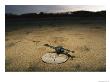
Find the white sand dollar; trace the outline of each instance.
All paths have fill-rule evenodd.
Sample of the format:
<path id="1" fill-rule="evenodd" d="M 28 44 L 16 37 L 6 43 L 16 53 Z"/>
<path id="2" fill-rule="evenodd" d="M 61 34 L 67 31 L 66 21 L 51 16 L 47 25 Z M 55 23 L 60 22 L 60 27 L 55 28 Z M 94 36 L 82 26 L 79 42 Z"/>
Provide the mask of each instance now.
<path id="1" fill-rule="evenodd" d="M 63 63 L 67 61 L 68 60 L 68 56 L 64 55 L 65 54 L 61 54 L 57 55 L 56 53 L 47 53 L 42 56 L 42 61 L 46 63 L 56 64 L 61 63 Z"/>

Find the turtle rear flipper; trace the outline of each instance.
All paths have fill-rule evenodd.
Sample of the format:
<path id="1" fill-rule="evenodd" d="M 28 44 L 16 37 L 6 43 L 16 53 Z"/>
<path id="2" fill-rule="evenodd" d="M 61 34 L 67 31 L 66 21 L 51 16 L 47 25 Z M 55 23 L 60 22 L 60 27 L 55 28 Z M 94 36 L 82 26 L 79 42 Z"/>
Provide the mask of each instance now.
<path id="1" fill-rule="evenodd" d="M 48 44 L 44 44 L 44 46 L 49 47 L 55 49 L 55 47 Z"/>

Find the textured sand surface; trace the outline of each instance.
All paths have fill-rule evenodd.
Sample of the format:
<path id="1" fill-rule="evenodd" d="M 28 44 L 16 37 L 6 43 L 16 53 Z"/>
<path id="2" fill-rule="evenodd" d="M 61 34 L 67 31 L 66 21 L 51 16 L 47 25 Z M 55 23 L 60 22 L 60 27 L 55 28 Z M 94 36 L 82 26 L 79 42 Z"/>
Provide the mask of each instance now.
<path id="1" fill-rule="evenodd" d="M 12 31 L 6 33 L 6 42 L 5 44 L 6 52 L 5 67 L 6 71 L 74 71 L 72 72 L 81 71 L 106 71 L 106 35 L 105 26 L 97 25 L 71 25 L 69 26 L 63 25 L 59 26 L 41 26 L 38 28 L 36 28 L 40 26 L 37 26 L 30 28 L 25 28 Z M 44 46 L 42 45 L 46 44 L 49 44 L 55 46 L 61 45 L 65 48 L 75 51 L 75 53 L 70 55 L 72 55 L 76 57 L 72 60 L 70 59 L 64 63 L 60 64 L 50 64 L 44 63 L 41 59 L 41 58 L 45 53 L 53 51 L 54 50 Z"/>

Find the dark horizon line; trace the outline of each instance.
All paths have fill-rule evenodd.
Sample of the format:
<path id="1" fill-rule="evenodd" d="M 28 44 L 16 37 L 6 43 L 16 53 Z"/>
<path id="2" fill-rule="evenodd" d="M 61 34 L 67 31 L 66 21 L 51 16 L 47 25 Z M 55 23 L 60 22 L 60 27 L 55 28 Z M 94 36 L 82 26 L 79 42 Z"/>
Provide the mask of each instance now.
<path id="1" fill-rule="evenodd" d="M 27 13 L 18 14 L 14 13 L 5 13 L 5 14 L 18 15 L 31 14 L 38 14 L 42 13 L 47 14 L 63 14 L 68 13 L 69 15 L 69 13 L 82 12 L 86 12 L 95 13 L 102 12 L 106 12 L 106 10 L 94 11 L 83 10 L 79 10 L 77 11 L 71 11 L 59 12 L 44 12 L 42 11 L 38 13 L 33 12 Z"/>

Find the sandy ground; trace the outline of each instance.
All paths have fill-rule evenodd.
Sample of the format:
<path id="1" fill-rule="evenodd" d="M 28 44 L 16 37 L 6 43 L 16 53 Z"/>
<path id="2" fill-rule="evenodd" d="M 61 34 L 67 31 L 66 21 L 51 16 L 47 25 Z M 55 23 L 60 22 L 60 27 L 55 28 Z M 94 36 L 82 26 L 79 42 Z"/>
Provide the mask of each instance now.
<path id="1" fill-rule="evenodd" d="M 6 32 L 6 41 L 5 46 L 6 50 L 5 69 L 7 71 L 62 71 L 66 72 L 67 71 L 75 72 L 79 71 L 78 72 L 101 71 L 106 71 L 106 35 L 105 26 L 99 25 L 72 25 L 68 26 L 64 25 L 60 26 L 41 26 L 38 28 L 39 26 L 35 26 L 31 28 L 25 28 L 8 32 Z M 75 51 L 75 53 L 70 55 L 72 55 L 76 57 L 72 60 L 70 59 L 64 63 L 60 64 L 50 64 L 44 63 L 41 59 L 42 56 L 46 53 L 47 53 L 54 50 L 44 46 L 42 45 L 46 44 L 49 44 L 55 46 L 61 45 L 65 48 Z"/>

